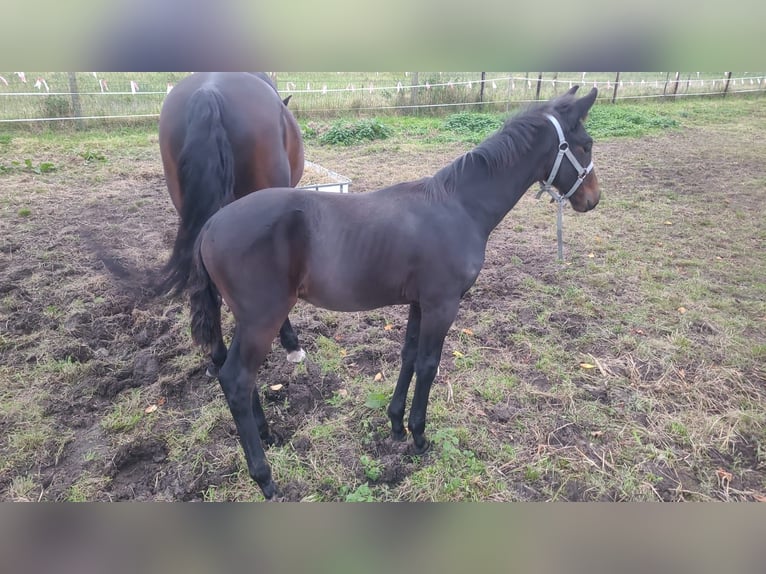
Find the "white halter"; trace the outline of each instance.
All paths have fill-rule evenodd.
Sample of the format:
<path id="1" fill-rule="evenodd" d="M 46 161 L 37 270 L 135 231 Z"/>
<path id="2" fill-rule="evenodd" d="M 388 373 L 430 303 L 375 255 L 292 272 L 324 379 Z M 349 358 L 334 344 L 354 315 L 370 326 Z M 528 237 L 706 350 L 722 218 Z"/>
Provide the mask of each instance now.
<path id="1" fill-rule="evenodd" d="M 553 125 L 556 130 L 559 141 L 558 153 L 549 177 L 543 182 L 541 182 L 541 188 L 537 195 L 538 199 L 543 192 L 547 191 L 553 198 L 556 202 L 562 202 L 572 196 L 582 183 L 587 176 L 593 169 L 594 165 L 592 160 L 587 167 L 583 168 L 571 150 L 569 145 L 565 138 L 558 120 L 553 115 L 547 114 L 545 115 Z M 552 187 L 552 183 L 558 173 L 562 160 L 565 155 L 578 173 L 578 178 L 566 194 L 561 195 Z"/>
<path id="2" fill-rule="evenodd" d="M 558 153 L 549 177 L 544 182 L 540 182 L 540 189 L 536 196 L 539 199 L 543 192 L 548 192 L 557 204 L 557 231 L 558 259 L 563 261 L 563 209 L 565 201 L 569 199 L 580 186 L 589 173 L 592 171 L 594 166 L 593 161 L 584 169 L 580 163 L 576 158 L 571 150 L 569 145 L 565 138 L 558 120 L 552 115 L 546 113 L 546 116 L 553 125 L 556 130 L 559 141 Z M 578 178 L 566 194 L 562 195 L 553 188 L 552 183 L 558 173 L 562 160 L 565 155 L 578 173 Z"/>

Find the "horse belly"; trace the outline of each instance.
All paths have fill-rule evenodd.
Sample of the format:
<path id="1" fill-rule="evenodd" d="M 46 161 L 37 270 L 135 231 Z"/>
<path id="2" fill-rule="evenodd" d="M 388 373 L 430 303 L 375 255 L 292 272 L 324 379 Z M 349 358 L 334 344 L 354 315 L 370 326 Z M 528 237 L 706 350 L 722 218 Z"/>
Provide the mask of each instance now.
<path id="1" fill-rule="evenodd" d="M 342 273 L 321 273 L 308 275 L 303 284 L 298 287 L 298 297 L 318 307 L 330 310 L 343 312 L 366 311 L 392 305 L 408 303 L 403 288 L 386 281 L 378 281 L 373 277 L 354 278 L 344 277 Z"/>

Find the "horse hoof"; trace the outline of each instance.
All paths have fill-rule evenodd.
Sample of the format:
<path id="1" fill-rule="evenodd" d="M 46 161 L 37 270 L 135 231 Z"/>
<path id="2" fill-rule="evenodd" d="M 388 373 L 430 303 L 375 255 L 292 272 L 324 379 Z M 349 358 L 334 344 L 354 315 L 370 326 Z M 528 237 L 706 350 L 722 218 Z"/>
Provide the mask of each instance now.
<path id="1" fill-rule="evenodd" d="M 423 438 L 423 441 L 420 447 L 417 444 L 413 443 L 413 454 L 418 455 L 422 455 L 430 450 L 431 444 L 427 439 Z"/>
<path id="2" fill-rule="evenodd" d="M 277 492 L 277 487 L 275 482 L 272 479 L 268 484 L 264 485 L 259 485 L 266 500 L 271 502 L 274 498 L 274 497 Z"/>
<path id="3" fill-rule="evenodd" d="M 287 353 L 287 361 L 295 364 L 300 363 L 305 359 L 306 355 L 305 351 L 300 347 L 298 350 Z"/>
<path id="4" fill-rule="evenodd" d="M 398 442 L 404 442 L 406 439 L 406 432 L 402 431 L 401 432 L 397 432 L 392 430 L 391 435 L 392 440 Z"/>
<path id="5" fill-rule="evenodd" d="M 270 434 L 265 437 L 261 437 L 261 439 L 264 449 L 267 449 L 274 445 L 276 441 L 274 435 Z"/>
<path id="6" fill-rule="evenodd" d="M 211 364 L 206 368 L 206 372 L 205 373 L 207 377 L 211 378 L 215 378 L 219 375 L 218 374 L 219 371 L 217 366 L 213 364 Z"/>

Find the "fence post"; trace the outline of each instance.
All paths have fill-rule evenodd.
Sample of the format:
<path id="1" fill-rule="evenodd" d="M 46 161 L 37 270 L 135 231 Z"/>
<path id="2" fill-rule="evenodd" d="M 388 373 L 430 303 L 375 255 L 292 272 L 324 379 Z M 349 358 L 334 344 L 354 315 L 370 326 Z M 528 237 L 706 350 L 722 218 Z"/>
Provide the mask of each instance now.
<path id="1" fill-rule="evenodd" d="M 727 72 L 726 75 L 726 80 L 722 97 L 726 98 L 725 97 L 728 90 L 732 72 Z"/>
<path id="2" fill-rule="evenodd" d="M 613 95 L 611 101 L 613 105 L 616 101 L 616 98 L 619 84 L 620 72 L 617 72 L 614 84 L 616 84 L 614 86 Z"/>
<path id="3" fill-rule="evenodd" d="M 82 112 L 77 82 L 76 73 L 72 72 L 67 72 L 68 80 L 72 103 L 72 111 L 74 119 L 75 128 L 79 130 L 82 126 L 82 119 L 78 119 L 82 117 Z"/>
<path id="4" fill-rule="evenodd" d="M 413 72 L 412 75 L 411 89 L 410 98 L 410 105 L 414 107 L 417 103 L 417 93 L 419 81 L 419 72 Z M 411 113 L 417 115 L 417 108 L 412 107 Z"/>
<path id="5" fill-rule="evenodd" d="M 538 77 L 536 91 L 536 100 L 539 100 L 540 98 L 541 85 L 542 83 L 543 72 L 539 72 Z"/>
<path id="6" fill-rule="evenodd" d="M 481 81 L 480 85 L 479 102 L 483 104 L 485 86 L 486 72 L 481 72 Z M 479 107 L 483 110 L 483 105 Z"/>
<path id="7" fill-rule="evenodd" d="M 677 94 L 680 77 L 680 72 L 676 72 L 672 94 L 674 99 L 676 99 L 675 98 Z"/>

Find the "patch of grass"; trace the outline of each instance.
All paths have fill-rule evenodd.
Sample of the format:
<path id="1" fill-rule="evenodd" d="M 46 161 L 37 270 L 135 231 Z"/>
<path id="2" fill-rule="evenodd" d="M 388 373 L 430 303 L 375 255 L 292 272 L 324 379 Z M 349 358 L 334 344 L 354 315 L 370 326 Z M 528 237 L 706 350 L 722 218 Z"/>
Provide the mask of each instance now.
<path id="1" fill-rule="evenodd" d="M 479 500 L 483 497 L 484 489 L 490 489 L 495 487 L 487 472 L 485 464 L 477 457 L 475 452 L 465 446 L 465 442 L 469 437 L 458 429 L 447 427 L 435 429 L 430 438 L 432 445 L 428 457 L 428 464 L 423 465 L 410 476 L 408 486 L 413 489 L 414 500 L 454 501 L 463 500 Z"/>
<path id="2" fill-rule="evenodd" d="M 24 164 L 27 170 L 33 173 L 38 174 L 43 174 L 51 172 L 57 169 L 54 163 L 50 162 L 42 162 L 36 165 L 35 165 L 31 159 L 28 158 L 24 160 Z"/>
<path id="3" fill-rule="evenodd" d="M 595 140 L 613 137 L 638 137 L 652 133 L 679 127 L 679 122 L 661 108 L 627 104 L 618 105 L 597 105 L 590 110 L 586 124 L 587 130 Z"/>
<path id="4" fill-rule="evenodd" d="M 357 487 L 351 491 L 345 488 L 340 492 L 344 498 L 345 502 L 375 502 L 376 498 L 373 489 L 366 483 Z"/>
<path id="5" fill-rule="evenodd" d="M 85 150 L 87 151 L 80 152 L 79 156 L 87 162 L 106 162 L 107 158 L 105 154 L 92 150 Z"/>
<path id="6" fill-rule="evenodd" d="M 500 128 L 503 124 L 503 120 L 498 114 L 490 114 L 471 112 L 462 112 L 448 116 L 445 120 L 442 129 L 451 133 L 459 135 L 465 141 L 476 144 L 485 139 Z"/>
<path id="7" fill-rule="evenodd" d="M 14 502 L 33 502 L 37 500 L 38 491 L 40 487 L 36 482 L 35 479 L 28 475 L 19 475 L 12 479 L 7 491 L 8 499 Z"/>
<path id="8" fill-rule="evenodd" d="M 346 350 L 334 340 L 320 335 L 315 341 L 317 348 L 313 358 L 320 367 L 322 374 L 339 371 L 347 354 Z"/>
<path id="9" fill-rule="evenodd" d="M 86 502 L 94 499 L 96 495 L 107 487 L 110 481 L 109 477 L 91 475 L 86 473 L 78 478 L 66 491 L 65 498 L 65 502 Z"/>
<path id="10" fill-rule="evenodd" d="M 363 119 L 354 121 L 342 120 L 336 122 L 331 126 L 329 130 L 320 136 L 319 140 L 322 144 L 331 145 L 340 145 L 347 146 L 364 142 L 389 138 L 393 133 L 391 128 L 385 124 L 375 119 Z"/>
<path id="11" fill-rule="evenodd" d="M 132 431 L 142 420 L 144 413 L 144 407 L 140 389 L 134 389 L 125 396 L 120 397 L 109 413 L 104 416 L 101 422 L 102 427 L 107 431 L 111 433 L 126 433 Z"/>
<path id="12" fill-rule="evenodd" d="M 362 455 L 360 458 L 360 462 L 364 471 L 366 477 L 370 480 L 374 482 L 378 480 L 382 473 L 382 467 L 379 461 L 373 459 L 367 455 Z"/>

